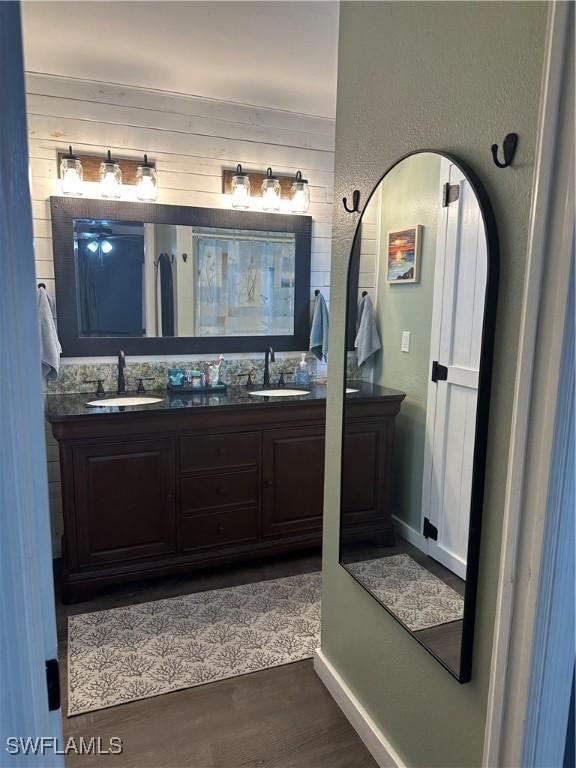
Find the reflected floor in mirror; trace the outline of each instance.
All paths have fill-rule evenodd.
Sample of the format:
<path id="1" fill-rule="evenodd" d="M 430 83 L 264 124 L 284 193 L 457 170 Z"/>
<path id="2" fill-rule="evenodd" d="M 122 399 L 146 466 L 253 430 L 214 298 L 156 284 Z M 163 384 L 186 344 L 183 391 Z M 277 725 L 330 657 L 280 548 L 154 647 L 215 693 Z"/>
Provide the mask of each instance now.
<path id="1" fill-rule="evenodd" d="M 395 546 L 383 546 L 365 541 L 361 543 L 348 543 L 346 547 L 346 561 L 342 563 L 346 570 L 383 604 L 436 655 L 440 657 L 452 669 L 457 670 L 459 666 L 462 637 L 465 581 L 425 554 L 400 536 L 396 536 Z"/>

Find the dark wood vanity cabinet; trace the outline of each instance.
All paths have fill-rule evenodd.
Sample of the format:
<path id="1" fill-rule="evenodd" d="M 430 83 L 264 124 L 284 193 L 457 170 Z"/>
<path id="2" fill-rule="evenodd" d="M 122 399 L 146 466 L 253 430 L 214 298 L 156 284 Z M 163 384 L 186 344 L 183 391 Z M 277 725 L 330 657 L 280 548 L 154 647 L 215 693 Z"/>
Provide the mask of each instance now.
<path id="1" fill-rule="evenodd" d="M 245 560 L 320 545 L 322 532 L 325 430 L 325 399 L 244 407 L 189 408 L 90 414 L 79 411 L 77 417 L 47 414 L 60 447 L 64 521 L 63 564 L 64 599 L 71 601 L 91 596 L 96 589 L 107 584 Z M 401 402 L 402 396 L 360 400 L 348 409 L 352 427 L 344 451 L 349 467 L 345 496 L 347 536 L 373 531 L 392 540 L 392 528 L 388 493 L 394 419 Z"/>

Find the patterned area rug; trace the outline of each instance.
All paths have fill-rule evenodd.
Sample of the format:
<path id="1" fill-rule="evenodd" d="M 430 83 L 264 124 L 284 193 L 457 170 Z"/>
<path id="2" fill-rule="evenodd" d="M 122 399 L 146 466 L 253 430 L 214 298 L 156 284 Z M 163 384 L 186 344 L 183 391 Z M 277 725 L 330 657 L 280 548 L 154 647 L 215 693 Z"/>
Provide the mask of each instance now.
<path id="1" fill-rule="evenodd" d="M 457 620 L 463 619 L 464 599 L 458 593 L 415 561 L 409 555 L 401 554 L 348 564 L 345 568 L 365 586 L 413 632 Z"/>
<path id="2" fill-rule="evenodd" d="M 312 573 L 223 589 L 203 592 L 125 607 L 71 616 L 68 621 L 68 716 L 75 715 L 310 658 L 320 643 L 321 573 Z M 413 631 L 463 618 L 463 598 L 407 555 L 397 555 L 346 565 L 349 569 Z"/>
<path id="3" fill-rule="evenodd" d="M 224 589 L 208 591 L 126 607 L 71 616 L 68 623 L 68 716 L 75 715 L 206 683 L 310 658 L 320 643 L 320 613 L 321 573 L 311 573 Z"/>

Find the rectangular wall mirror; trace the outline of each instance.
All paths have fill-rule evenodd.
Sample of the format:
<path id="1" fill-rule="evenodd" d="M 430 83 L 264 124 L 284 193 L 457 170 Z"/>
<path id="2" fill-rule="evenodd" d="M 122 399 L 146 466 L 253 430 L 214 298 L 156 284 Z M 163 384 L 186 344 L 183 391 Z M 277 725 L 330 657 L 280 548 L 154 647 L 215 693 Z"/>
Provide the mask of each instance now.
<path id="1" fill-rule="evenodd" d="M 355 338 L 362 379 L 397 393 L 401 400 L 392 426 L 388 426 L 384 451 L 375 446 L 371 460 L 381 468 L 383 501 L 378 515 L 369 515 L 360 504 L 352 511 L 346 503 L 346 491 L 360 474 L 350 447 L 356 436 L 352 420 L 355 392 L 344 397 L 340 562 L 347 572 L 461 683 L 470 680 L 488 413 L 490 376 L 497 279 L 497 235 L 487 197 L 472 173 L 452 158 L 433 152 L 417 152 L 401 160 L 383 177 L 365 206 L 357 229 L 349 266 L 348 337 Z M 377 278 L 373 294 L 358 296 L 356 280 L 364 259 L 375 255 Z M 360 520 L 365 523 L 361 534 L 352 526 Z"/>
<path id="2" fill-rule="evenodd" d="M 65 355 L 115 354 L 119 339 L 128 354 L 253 351 L 270 342 L 277 350 L 304 349 L 308 345 L 311 223 L 310 217 L 90 200 L 51 198 L 55 270 L 60 335 Z"/>

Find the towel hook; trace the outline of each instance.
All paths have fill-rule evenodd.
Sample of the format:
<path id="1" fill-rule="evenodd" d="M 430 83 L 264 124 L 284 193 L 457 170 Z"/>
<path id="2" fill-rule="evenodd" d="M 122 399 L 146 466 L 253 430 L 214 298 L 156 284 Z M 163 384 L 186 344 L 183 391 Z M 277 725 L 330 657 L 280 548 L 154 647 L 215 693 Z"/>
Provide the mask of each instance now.
<path id="1" fill-rule="evenodd" d="M 354 213 L 359 211 L 360 195 L 360 190 L 354 190 L 352 196 L 352 208 L 348 207 L 347 200 L 346 196 L 343 199 L 343 205 L 345 210 L 349 213 Z"/>
<path id="2" fill-rule="evenodd" d="M 508 133 L 504 139 L 503 146 L 504 162 L 502 163 L 498 158 L 498 145 L 494 143 L 491 147 L 492 157 L 497 167 L 502 168 L 506 168 L 511 165 L 515 154 L 518 142 L 518 135 L 515 133 Z"/>
<path id="3" fill-rule="evenodd" d="M 315 289 L 314 293 L 315 297 L 318 297 L 320 295 L 320 291 L 319 289 Z"/>
<path id="4" fill-rule="evenodd" d="M 362 298 L 366 297 L 368 294 L 368 292 L 367 291 L 363 291 L 361 295 Z"/>
<path id="5" fill-rule="evenodd" d="M 45 283 L 41 282 L 39 284 L 38 282 L 37 288 L 39 289 L 41 288 L 46 289 L 46 287 Z"/>

